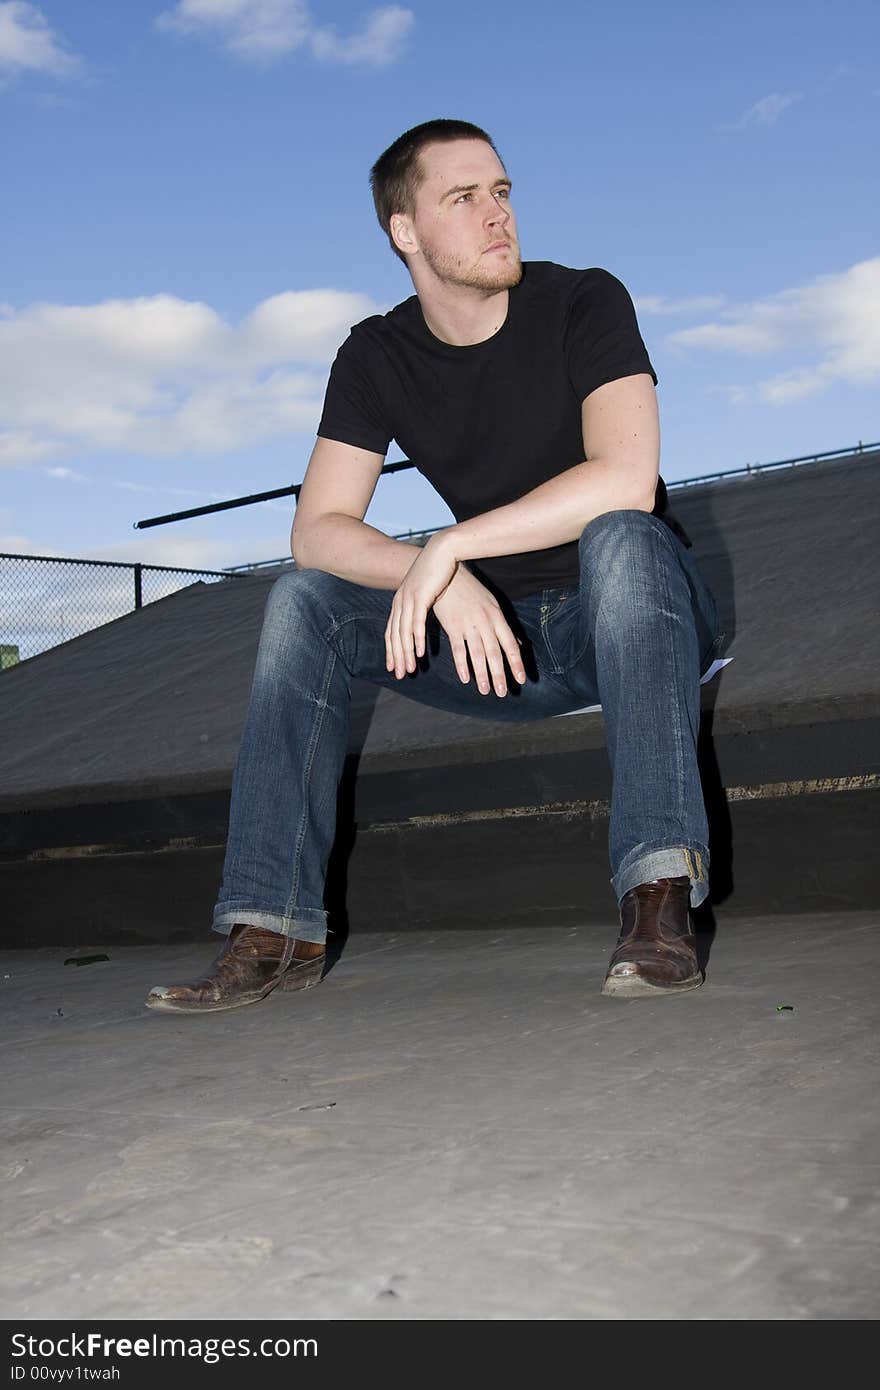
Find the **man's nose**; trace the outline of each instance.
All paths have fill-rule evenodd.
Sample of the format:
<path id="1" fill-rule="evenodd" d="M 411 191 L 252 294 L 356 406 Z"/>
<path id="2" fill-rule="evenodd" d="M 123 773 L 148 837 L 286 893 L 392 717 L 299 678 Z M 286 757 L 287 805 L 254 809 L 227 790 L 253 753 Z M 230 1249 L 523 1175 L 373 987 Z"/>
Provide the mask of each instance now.
<path id="1" fill-rule="evenodd" d="M 487 211 L 486 221 L 488 225 L 500 224 L 505 226 L 511 217 L 511 210 L 506 204 L 499 202 L 497 198 L 490 194 L 489 205 Z"/>

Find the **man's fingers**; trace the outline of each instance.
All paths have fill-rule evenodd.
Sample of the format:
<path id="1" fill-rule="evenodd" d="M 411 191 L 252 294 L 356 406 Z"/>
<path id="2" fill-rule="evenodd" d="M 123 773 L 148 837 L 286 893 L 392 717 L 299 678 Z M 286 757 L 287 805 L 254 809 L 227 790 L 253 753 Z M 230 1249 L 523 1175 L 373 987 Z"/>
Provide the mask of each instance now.
<path id="1" fill-rule="evenodd" d="M 416 611 L 413 618 L 413 639 L 416 658 L 424 657 L 426 644 L 426 627 L 427 609 L 420 606 Z"/>
<path id="2" fill-rule="evenodd" d="M 507 694 L 507 681 L 502 654 L 502 650 L 497 641 L 493 638 L 492 642 L 484 644 L 488 664 L 495 693 L 501 698 Z"/>
<path id="3" fill-rule="evenodd" d="M 417 659 L 425 655 L 427 644 L 427 610 L 422 603 L 404 596 L 399 590 L 394 597 L 384 634 L 386 669 L 393 672 L 398 680 L 408 673 L 414 673 L 417 668 Z M 463 681 L 470 679 L 464 641 L 459 637 L 456 668 Z"/>
<path id="4" fill-rule="evenodd" d="M 406 600 L 402 606 L 401 617 L 399 629 L 400 642 L 405 671 L 411 673 L 415 671 L 416 667 L 413 636 L 414 606 L 412 600 Z"/>
<path id="5" fill-rule="evenodd" d="M 406 621 L 405 632 L 408 661 L 407 662 L 408 669 L 413 672 L 416 670 L 417 659 L 424 655 L 425 647 L 427 607 L 422 599 L 416 597 L 409 602 L 406 612 Z"/>
<path id="6" fill-rule="evenodd" d="M 395 596 L 386 633 L 386 650 L 390 649 L 391 663 L 388 669 L 393 671 L 397 679 L 401 679 L 406 671 L 406 667 L 400 633 L 400 600 Z"/>
<path id="7" fill-rule="evenodd" d="M 450 647 L 457 674 L 463 683 L 468 683 L 470 679 L 470 672 L 468 663 L 467 650 L 464 640 L 460 635 L 450 636 Z"/>
<path id="8" fill-rule="evenodd" d="M 502 623 L 496 630 L 496 636 L 502 650 L 507 658 L 512 674 L 517 681 L 522 684 L 526 682 L 526 674 L 522 658 L 520 643 L 506 623 Z"/>
<path id="9" fill-rule="evenodd" d="M 490 682 L 487 668 L 486 655 L 481 634 L 477 631 L 467 637 L 468 648 L 478 688 L 482 694 L 488 694 L 490 689 Z"/>
<path id="10" fill-rule="evenodd" d="M 416 649 L 421 657 L 425 652 L 426 612 L 418 621 L 412 601 L 402 599 L 398 592 L 394 599 L 385 632 L 386 668 L 393 671 L 397 679 L 402 679 L 405 674 L 416 672 Z"/>
<path id="11" fill-rule="evenodd" d="M 451 653 L 457 675 L 464 685 L 469 682 L 472 668 L 480 692 L 487 695 L 492 688 L 499 697 L 506 696 L 509 686 L 507 662 L 514 679 L 522 685 L 526 677 L 519 643 L 497 604 L 470 575 L 461 595 L 449 585 L 442 595 L 438 616 L 449 640 Z M 427 644 L 427 607 L 419 585 L 413 584 L 410 591 L 405 583 L 394 598 L 386 636 L 386 662 L 392 654 L 395 674 L 398 678 L 417 669 L 417 660 L 425 655 Z M 454 597 L 451 605 L 447 600 L 447 592 Z M 439 599 L 434 599 L 433 606 L 438 609 Z"/>

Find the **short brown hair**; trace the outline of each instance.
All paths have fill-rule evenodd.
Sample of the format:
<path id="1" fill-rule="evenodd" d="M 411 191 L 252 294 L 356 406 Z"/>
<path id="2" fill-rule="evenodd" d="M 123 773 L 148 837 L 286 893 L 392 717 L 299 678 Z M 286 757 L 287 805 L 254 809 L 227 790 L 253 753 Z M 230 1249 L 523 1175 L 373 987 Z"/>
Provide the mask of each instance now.
<path id="1" fill-rule="evenodd" d="M 370 182 L 377 216 L 395 254 L 406 263 L 406 258 L 395 245 L 390 229 L 390 217 L 396 213 L 412 214 L 415 206 L 415 195 L 423 176 L 419 161 L 420 152 L 428 144 L 440 141 L 449 142 L 461 139 L 479 139 L 484 141 L 498 154 L 492 138 L 483 130 L 470 122 L 448 119 L 436 119 L 421 124 L 405 132 L 378 158 L 370 173 Z"/>

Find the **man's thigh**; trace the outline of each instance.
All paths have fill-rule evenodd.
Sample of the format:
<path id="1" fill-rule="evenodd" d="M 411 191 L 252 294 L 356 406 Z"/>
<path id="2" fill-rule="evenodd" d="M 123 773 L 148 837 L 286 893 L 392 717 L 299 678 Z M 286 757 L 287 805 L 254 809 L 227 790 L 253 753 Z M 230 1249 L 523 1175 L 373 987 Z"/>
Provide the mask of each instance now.
<path id="1" fill-rule="evenodd" d="M 454 663 L 449 638 L 433 612 L 428 614 L 426 654 L 417 660 L 417 670 L 398 679 L 385 666 L 385 631 L 394 595 L 391 591 L 371 589 L 324 574 L 312 576 L 309 587 L 320 596 L 326 639 L 334 646 L 352 676 L 393 691 L 416 702 L 457 714 L 503 722 L 530 721 L 568 712 L 577 707 L 579 700 L 565 681 L 554 677 L 540 642 L 540 622 L 533 618 L 531 607 L 539 614 L 540 604 L 520 606 L 509 615 L 522 646 L 527 679 L 522 686 L 508 673 L 508 693 L 500 698 L 493 690 L 482 695 L 471 670 L 468 682 L 461 681 Z"/>
<path id="2" fill-rule="evenodd" d="M 491 688 L 487 694 L 480 693 L 472 669 L 467 683 L 462 681 L 456 669 L 448 636 L 437 621 L 429 618 L 426 656 L 418 661 L 416 671 L 397 680 L 393 673 L 383 672 L 382 684 L 411 699 L 451 712 L 498 722 L 527 722 L 570 712 L 582 702 L 565 680 L 554 678 L 536 645 L 527 637 L 523 638 L 523 655 L 527 678 L 522 686 L 508 671 L 507 693 L 500 697 Z"/>

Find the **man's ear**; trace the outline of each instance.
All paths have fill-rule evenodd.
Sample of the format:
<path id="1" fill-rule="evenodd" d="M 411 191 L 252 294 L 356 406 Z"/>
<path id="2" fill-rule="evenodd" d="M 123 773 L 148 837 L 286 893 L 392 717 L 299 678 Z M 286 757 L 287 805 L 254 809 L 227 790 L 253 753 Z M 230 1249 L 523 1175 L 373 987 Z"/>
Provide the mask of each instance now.
<path id="1" fill-rule="evenodd" d="M 413 254 L 419 251 L 419 247 L 411 220 L 406 214 L 396 213 L 390 217 L 389 227 L 395 246 L 405 255 Z"/>

